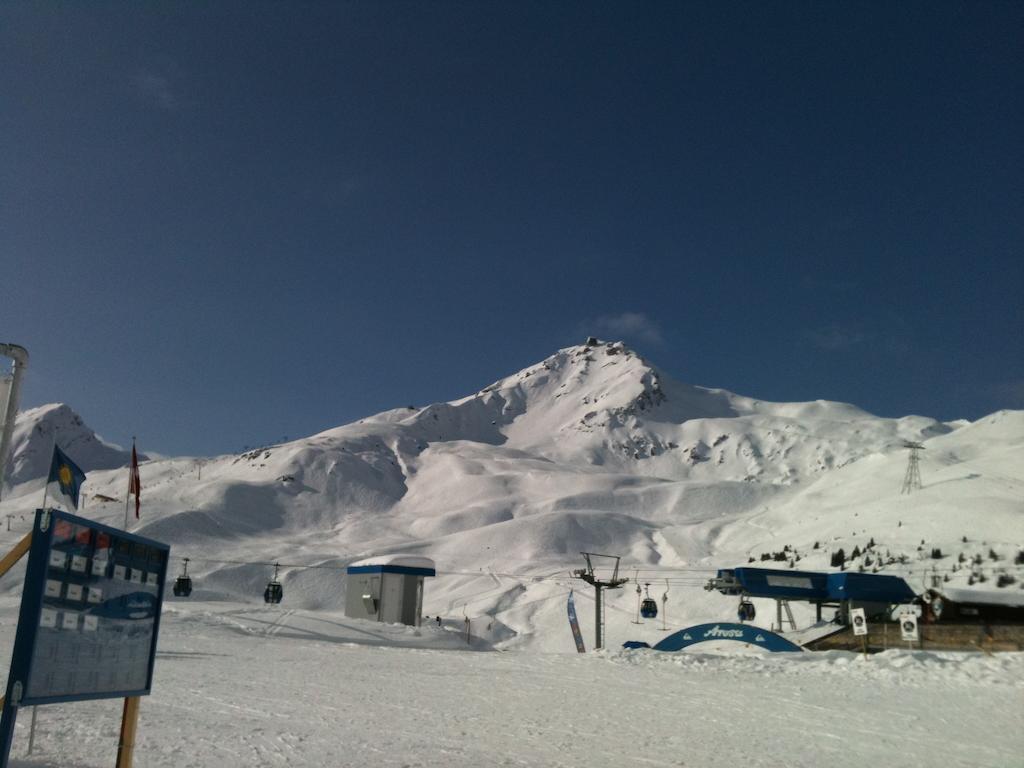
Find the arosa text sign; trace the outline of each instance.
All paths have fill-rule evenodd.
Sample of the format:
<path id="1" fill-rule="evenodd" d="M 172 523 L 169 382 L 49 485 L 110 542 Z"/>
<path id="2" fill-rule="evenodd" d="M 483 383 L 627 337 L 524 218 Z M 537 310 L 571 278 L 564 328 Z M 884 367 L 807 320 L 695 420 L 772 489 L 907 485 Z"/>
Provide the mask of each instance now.
<path id="1" fill-rule="evenodd" d="M 775 633 L 751 625 L 721 622 L 694 626 L 677 632 L 665 638 L 654 646 L 653 650 L 664 651 L 677 651 L 699 643 L 725 640 L 746 643 L 772 652 L 793 651 L 803 651 L 801 647 Z M 650 647 L 645 643 L 629 642 L 625 647 Z"/>
<path id="2" fill-rule="evenodd" d="M 150 692 L 169 551 L 169 546 L 57 510 L 37 510 L 8 685 L 8 701 L 16 706 L 115 697 L 141 696 Z"/>

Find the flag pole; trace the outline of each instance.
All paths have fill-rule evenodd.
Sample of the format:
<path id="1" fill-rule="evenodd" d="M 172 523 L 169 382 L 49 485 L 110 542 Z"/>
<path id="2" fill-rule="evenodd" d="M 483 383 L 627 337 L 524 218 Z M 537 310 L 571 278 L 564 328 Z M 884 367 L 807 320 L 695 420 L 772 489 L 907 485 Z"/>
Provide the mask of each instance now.
<path id="1" fill-rule="evenodd" d="M 54 432 L 51 449 L 51 467 L 47 472 L 47 480 L 44 486 L 44 493 L 42 505 L 42 509 L 46 509 L 47 496 L 50 473 L 52 470 L 53 457 L 55 452 L 56 444 L 56 437 Z"/>
<path id="2" fill-rule="evenodd" d="M 133 481 L 132 480 L 132 474 L 134 469 L 131 465 L 129 468 L 129 478 L 128 489 L 126 493 L 125 514 L 124 530 L 128 532 L 129 524 L 129 505 Z M 133 452 L 135 449 L 136 437 L 133 435 Z"/>

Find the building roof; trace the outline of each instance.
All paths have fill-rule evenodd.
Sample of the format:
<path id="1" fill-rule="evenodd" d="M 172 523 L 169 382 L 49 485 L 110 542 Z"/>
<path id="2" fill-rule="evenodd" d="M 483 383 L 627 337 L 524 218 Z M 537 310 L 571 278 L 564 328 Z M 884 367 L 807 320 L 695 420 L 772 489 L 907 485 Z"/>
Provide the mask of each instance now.
<path id="1" fill-rule="evenodd" d="M 436 576 L 435 562 L 430 558 L 419 556 L 393 554 L 367 558 L 350 564 L 347 569 L 347 573 L 383 572 L 430 576 Z"/>
<path id="2" fill-rule="evenodd" d="M 930 591 L 938 594 L 946 600 L 955 603 L 971 605 L 985 605 L 1017 607 L 1024 607 L 1024 590 L 1016 589 L 985 590 L 972 588 L 949 588 L 944 586 L 940 588 L 934 588 Z"/>
<path id="3" fill-rule="evenodd" d="M 868 602 L 909 603 L 916 597 L 915 593 L 903 579 L 897 576 L 843 571 L 833 573 L 739 567 L 731 570 L 734 578 L 742 587 L 742 592 L 750 596 L 816 602 L 843 600 L 854 600 Z M 719 571 L 720 577 L 729 571 Z"/>

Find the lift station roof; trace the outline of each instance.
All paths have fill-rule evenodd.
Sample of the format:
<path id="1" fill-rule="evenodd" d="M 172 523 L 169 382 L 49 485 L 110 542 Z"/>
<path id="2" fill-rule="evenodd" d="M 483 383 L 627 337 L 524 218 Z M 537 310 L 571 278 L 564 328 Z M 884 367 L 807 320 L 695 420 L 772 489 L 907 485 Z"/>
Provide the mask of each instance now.
<path id="1" fill-rule="evenodd" d="M 436 573 L 435 563 L 432 559 L 420 556 L 400 555 L 385 555 L 365 559 L 350 564 L 347 568 L 347 574 L 368 573 L 397 573 L 435 577 Z"/>
<path id="2" fill-rule="evenodd" d="M 850 572 L 840 572 L 832 573 L 740 567 L 735 569 L 719 570 L 716 581 L 719 585 L 732 584 L 729 588 L 716 587 L 728 594 L 743 594 L 753 597 L 820 602 L 847 600 L 901 604 L 912 601 L 917 595 L 901 577 L 891 575 Z"/>

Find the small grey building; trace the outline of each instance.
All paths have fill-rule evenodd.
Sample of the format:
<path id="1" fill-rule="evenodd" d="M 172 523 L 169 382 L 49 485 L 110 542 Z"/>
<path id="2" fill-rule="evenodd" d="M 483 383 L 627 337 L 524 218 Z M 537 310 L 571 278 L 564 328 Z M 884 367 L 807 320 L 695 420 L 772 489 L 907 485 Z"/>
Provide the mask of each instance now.
<path id="1" fill-rule="evenodd" d="M 424 577 L 435 577 L 436 573 L 434 561 L 425 557 L 402 555 L 389 555 L 362 560 L 351 564 L 347 567 L 345 615 L 349 617 L 418 626 L 421 620 L 424 583 Z"/>

